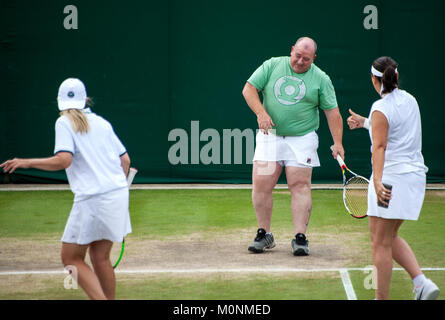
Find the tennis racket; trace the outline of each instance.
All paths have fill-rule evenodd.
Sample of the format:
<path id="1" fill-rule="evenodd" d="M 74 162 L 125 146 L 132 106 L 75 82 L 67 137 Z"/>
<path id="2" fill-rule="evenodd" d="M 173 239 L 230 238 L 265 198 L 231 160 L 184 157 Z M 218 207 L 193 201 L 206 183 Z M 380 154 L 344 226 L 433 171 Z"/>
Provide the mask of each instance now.
<path id="1" fill-rule="evenodd" d="M 135 176 L 138 171 L 136 168 L 130 168 L 127 177 L 127 181 L 128 187 L 130 187 Z M 121 251 L 118 259 L 114 265 L 113 264 L 113 269 L 115 269 L 118 265 L 122 259 L 124 253 L 125 245 L 125 237 L 122 242 Z"/>
<path id="2" fill-rule="evenodd" d="M 340 155 L 337 155 L 337 160 L 340 166 L 342 171 L 343 181 L 343 200 L 345 207 L 347 211 L 352 217 L 360 219 L 367 217 L 367 196 L 368 190 L 369 180 L 362 176 L 358 175 L 349 169 L 344 162 Z"/>

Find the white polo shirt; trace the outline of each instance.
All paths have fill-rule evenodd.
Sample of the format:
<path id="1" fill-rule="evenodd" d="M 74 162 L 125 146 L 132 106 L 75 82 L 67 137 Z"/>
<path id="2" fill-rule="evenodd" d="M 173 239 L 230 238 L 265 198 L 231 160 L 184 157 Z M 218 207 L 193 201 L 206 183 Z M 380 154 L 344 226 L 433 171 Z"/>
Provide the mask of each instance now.
<path id="1" fill-rule="evenodd" d="M 407 92 L 396 88 L 390 93 L 385 95 L 373 104 L 369 115 L 370 120 L 374 111 L 379 111 L 383 113 L 387 120 L 389 125 L 387 143 L 385 154 L 384 173 L 404 173 L 420 171 L 427 172 L 428 168 L 424 164 L 424 159 L 421 152 L 422 144 L 421 119 L 418 103 L 414 97 Z M 369 132 L 372 141 L 372 131 L 373 127 L 371 126 Z"/>
<path id="2" fill-rule="evenodd" d="M 114 132 L 110 123 L 103 118 L 91 112 L 90 108 L 82 109 L 88 120 L 90 128 L 88 132 L 83 134 L 74 132 L 70 121 L 68 117 L 62 116 L 58 118 L 55 125 L 56 137 L 54 153 L 64 151 L 72 153 L 73 157 L 71 165 L 66 170 L 67 177 L 72 191 L 75 195 L 74 201 L 79 201 L 89 196 L 109 192 L 121 188 L 127 187 L 126 177 L 121 166 L 121 162 L 120 157 L 127 152 L 124 146 Z"/>

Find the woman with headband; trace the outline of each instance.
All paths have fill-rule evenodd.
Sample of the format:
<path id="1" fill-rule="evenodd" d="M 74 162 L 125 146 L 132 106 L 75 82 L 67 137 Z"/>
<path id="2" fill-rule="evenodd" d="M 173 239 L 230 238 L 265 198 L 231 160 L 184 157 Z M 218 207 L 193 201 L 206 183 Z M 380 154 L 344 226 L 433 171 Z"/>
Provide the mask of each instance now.
<path id="1" fill-rule="evenodd" d="M 425 165 L 421 150 L 421 119 L 418 105 L 416 99 L 406 91 L 399 89 L 397 64 L 391 57 L 380 57 L 373 62 L 371 69 L 371 77 L 372 83 L 380 98 L 373 104 L 368 118 L 363 117 L 350 110 L 351 116 L 346 120 L 351 130 L 364 127 L 369 130 L 372 146 L 372 173 L 368 190 L 368 212 L 372 247 L 373 263 L 377 273 L 377 280 L 376 299 L 389 299 L 389 292 L 393 263 L 393 259 L 407 271 L 413 280 L 415 300 L 429 300 L 436 299 L 439 294 L 439 288 L 422 273 L 414 253 L 406 241 L 398 235 L 398 231 L 404 220 L 418 220 L 424 199 L 426 184 L 426 173 L 428 169 Z"/>

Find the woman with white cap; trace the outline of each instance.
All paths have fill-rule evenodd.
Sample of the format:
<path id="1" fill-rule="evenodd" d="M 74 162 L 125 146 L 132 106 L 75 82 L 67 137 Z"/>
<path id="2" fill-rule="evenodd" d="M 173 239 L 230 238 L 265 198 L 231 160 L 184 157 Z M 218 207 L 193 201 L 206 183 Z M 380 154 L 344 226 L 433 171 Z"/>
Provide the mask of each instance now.
<path id="1" fill-rule="evenodd" d="M 418 220 L 424 199 L 426 184 L 426 173 L 428 169 L 425 165 L 421 149 L 421 118 L 418 104 L 415 98 L 406 91 L 399 89 L 397 64 L 391 57 L 380 57 L 373 62 L 371 69 L 371 78 L 374 88 L 381 97 L 373 104 L 368 118 L 363 117 L 350 110 L 351 115 L 347 120 L 350 129 L 365 128 L 369 129 L 372 146 L 372 173 L 368 190 L 368 211 L 372 248 L 373 262 L 377 272 L 377 280 L 376 299 L 389 299 L 389 291 L 393 259 L 407 271 L 413 280 L 415 300 L 429 300 L 436 299 L 439 294 L 439 288 L 422 273 L 414 253 L 405 240 L 398 235 L 398 231 L 404 220 Z"/>
<path id="2" fill-rule="evenodd" d="M 69 78 L 60 85 L 58 96 L 58 105 L 61 113 L 55 124 L 56 134 L 54 156 L 48 158 L 26 159 L 15 158 L 0 165 L 5 172 L 13 173 L 17 168 L 33 168 L 50 171 L 65 169 L 70 187 L 74 195 L 74 203 L 63 234 L 61 256 L 64 266 L 71 271 L 75 269 L 78 283 L 91 299 L 114 299 L 116 282 L 113 268 L 110 261 L 110 254 L 113 242 L 121 242 L 126 235 L 132 231 L 129 214 L 129 191 L 126 178 L 130 163 L 127 151 L 114 132 L 109 122 L 94 113 L 86 106 L 87 98 L 85 86 L 79 79 Z M 84 261 L 88 248 L 94 271 Z"/>

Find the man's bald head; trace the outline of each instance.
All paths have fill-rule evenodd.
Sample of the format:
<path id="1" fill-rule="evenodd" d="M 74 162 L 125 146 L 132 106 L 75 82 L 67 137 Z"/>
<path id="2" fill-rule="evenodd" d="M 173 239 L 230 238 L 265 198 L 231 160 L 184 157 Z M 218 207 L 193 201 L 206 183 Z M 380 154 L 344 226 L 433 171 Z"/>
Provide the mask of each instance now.
<path id="1" fill-rule="evenodd" d="M 315 55 L 317 50 L 317 46 L 316 42 L 312 39 L 308 37 L 300 37 L 296 42 L 294 46 L 297 47 L 297 46 L 302 48 L 306 50 L 312 50 L 314 55 Z"/>
<path id="2" fill-rule="evenodd" d="M 314 40 L 308 37 L 300 37 L 291 49 L 290 64 L 293 70 L 297 73 L 303 73 L 310 69 L 312 63 L 316 57 L 317 45 Z"/>

